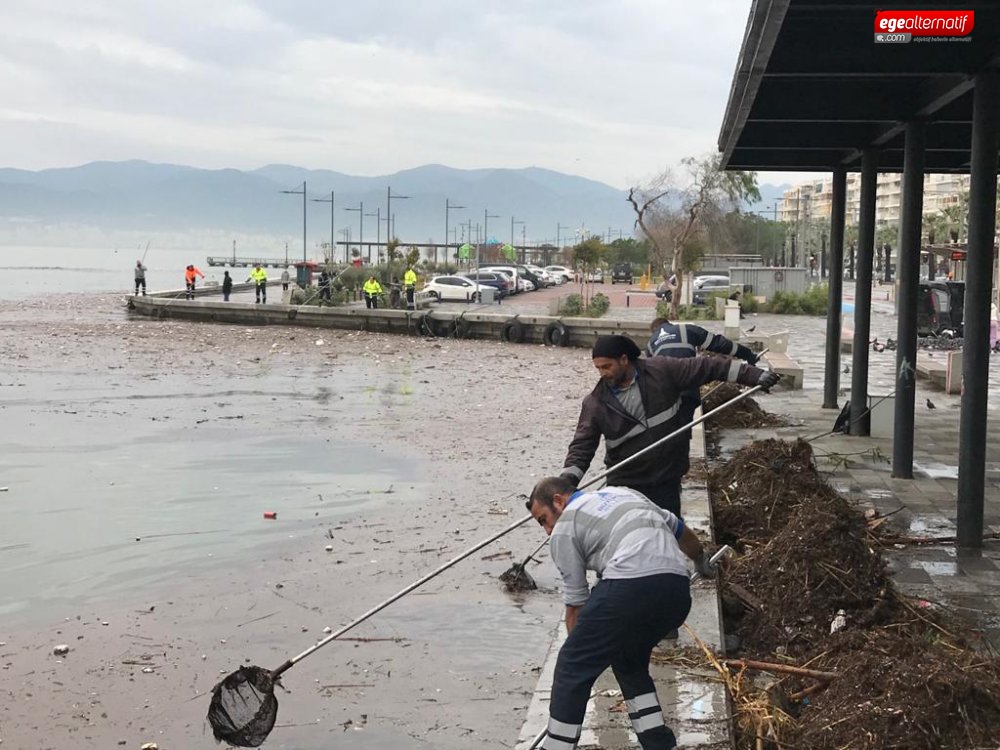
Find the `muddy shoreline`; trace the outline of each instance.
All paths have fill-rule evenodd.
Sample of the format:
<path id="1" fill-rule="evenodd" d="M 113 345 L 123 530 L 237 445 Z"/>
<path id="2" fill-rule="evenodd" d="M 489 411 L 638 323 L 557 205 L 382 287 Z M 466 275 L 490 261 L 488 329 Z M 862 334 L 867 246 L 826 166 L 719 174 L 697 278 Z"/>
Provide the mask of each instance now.
<path id="1" fill-rule="evenodd" d="M 275 666 L 457 553 L 524 514 L 520 493 L 561 463 L 583 396 L 593 385 L 593 369 L 581 351 L 304 329 L 251 328 L 129 318 L 114 296 L 73 295 L 0 305 L 0 356 L 8 365 L 0 379 L 0 415 L 16 428 L 6 442 L 22 451 L 8 459 L 0 502 L 0 525 L 12 530 L 14 497 L 39 476 L 74 494 L 74 509 L 35 521 L 38 537 L 58 527 L 81 536 L 114 532 L 117 548 L 81 556 L 78 596 L 41 597 L 0 624 L 0 737 L 5 748 L 135 747 L 156 741 L 162 750 L 216 746 L 204 721 L 208 691 L 220 675 L 246 661 Z M 277 727 L 267 748 L 356 747 L 508 747 L 513 744 L 560 610 L 549 565 L 531 570 L 544 590 L 517 599 L 504 592 L 497 576 L 539 541 L 538 529 L 524 526 L 363 625 L 350 635 L 370 640 L 335 642 L 287 673 Z M 0 548 L 37 540 L 24 526 Z M 29 587 L 44 565 L 26 566 L 18 586 Z M 266 525 L 260 512 L 278 506 L 279 519 Z M 56 472 L 45 456 L 54 450 L 64 462 Z M 72 647 L 64 658 L 51 655 L 56 643 Z M 162 497 L 144 507 L 133 500 Z M 191 535 L 207 526 L 217 534 Z"/>

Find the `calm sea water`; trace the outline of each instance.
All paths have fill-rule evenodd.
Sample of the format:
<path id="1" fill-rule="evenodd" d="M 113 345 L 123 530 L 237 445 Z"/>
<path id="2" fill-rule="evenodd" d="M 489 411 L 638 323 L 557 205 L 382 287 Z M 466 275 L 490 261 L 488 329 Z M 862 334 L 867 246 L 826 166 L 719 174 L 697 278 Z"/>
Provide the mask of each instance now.
<path id="1" fill-rule="evenodd" d="M 144 251 L 133 248 L 109 248 L 0 246 L 0 300 L 20 300 L 42 295 L 85 292 L 90 293 L 130 293 L 134 287 L 133 267 Z M 207 281 L 221 281 L 225 269 L 208 267 L 206 259 L 210 253 L 181 249 L 149 248 L 144 262 L 147 267 L 147 283 L 149 291 L 184 288 L 183 272 L 187 264 L 194 264 L 205 274 Z M 241 268 L 234 277 L 241 281 Z"/>

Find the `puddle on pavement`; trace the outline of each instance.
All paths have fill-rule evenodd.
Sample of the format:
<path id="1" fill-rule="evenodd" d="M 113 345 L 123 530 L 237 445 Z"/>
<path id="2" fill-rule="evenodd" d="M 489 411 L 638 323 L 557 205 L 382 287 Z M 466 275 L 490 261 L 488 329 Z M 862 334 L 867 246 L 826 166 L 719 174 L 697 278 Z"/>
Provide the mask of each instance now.
<path id="1" fill-rule="evenodd" d="M 916 560 L 911 562 L 910 567 L 922 569 L 930 575 L 943 576 L 956 576 L 960 574 L 958 562 L 940 561 L 924 561 Z"/>
<path id="2" fill-rule="evenodd" d="M 933 462 L 920 463 L 914 462 L 913 468 L 915 476 L 920 476 L 933 479 L 958 479 L 958 467 L 956 466 Z"/>

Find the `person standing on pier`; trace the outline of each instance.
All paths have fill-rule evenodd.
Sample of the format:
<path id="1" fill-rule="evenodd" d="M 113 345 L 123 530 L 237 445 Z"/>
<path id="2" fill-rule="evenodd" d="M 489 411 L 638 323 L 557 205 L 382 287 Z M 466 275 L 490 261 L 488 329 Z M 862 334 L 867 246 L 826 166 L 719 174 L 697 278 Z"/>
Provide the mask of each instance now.
<path id="1" fill-rule="evenodd" d="M 329 303 L 331 300 L 331 278 L 326 269 L 324 267 L 318 279 L 318 288 L 320 299 Z"/>
<path id="2" fill-rule="evenodd" d="M 232 289 L 233 281 L 228 271 L 224 271 L 224 278 L 222 284 L 222 289 L 224 300 L 224 302 L 228 302 Z"/>
<path id="3" fill-rule="evenodd" d="M 195 298 L 196 278 L 200 276 L 203 280 L 206 276 L 195 266 L 189 264 L 186 268 L 185 273 L 186 295 L 186 299 L 191 300 Z"/>
<path id="4" fill-rule="evenodd" d="M 266 304 L 266 294 L 267 274 L 259 262 L 258 262 L 251 271 L 247 281 L 253 281 L 255 285 L 256 302 Z"/>
<path id="5" fill-rule="evenodd" d="M 135 270 L 134 268 L 135 295 L 139 295 L 139 289 L 141 284 L 143 297 L 146 295 L 146 282 L 145 275 L 147 268 L 143 265 L 142 260 L 137 260 Z"/>
<path id="6" fill-rule="evenodd" d="M 363 284 L 363 291 L 367 309 L 378 309 L 378 299 L 379 295 L 383 294 L 383 289 L 374 275 L 371 275 L 367 281 Z"/>
<path id="7" fill-rule="evenodd" d="M 417 281 L 417 276 L 412 267 L 407 269 L 404 275 L 404 287 L 406 296 L 407 310 L 415 310 L 415 288 Z"/>
<path id="8" fill-rule="evenodd" d="M 282 272 L 280 279 L 282 286 L 282 291 L 287 291 L 289 287 L 290 279 L 290 275 L 287 266 Z"/>

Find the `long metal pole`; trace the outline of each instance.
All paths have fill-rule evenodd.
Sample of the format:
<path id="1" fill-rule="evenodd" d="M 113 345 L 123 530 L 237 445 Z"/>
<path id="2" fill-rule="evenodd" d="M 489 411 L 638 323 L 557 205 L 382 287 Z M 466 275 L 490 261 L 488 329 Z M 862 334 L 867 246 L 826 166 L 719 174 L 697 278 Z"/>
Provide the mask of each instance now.
<path id="1" fill-rule="evenodd" d="M 306 233 L 307 225 L 307 193 L 306 180 L 303 183 L 303 262 L 307 262 L 307 242 L 306 238 L 307 232 Z"/>
<path id="2" fill-rule="evenodd" d="M 444 240 L 445 250 L 445 264 L 448 260 L 449 226 L 449 199 L 446 198 L 445 230 Z M 435 265 L 438 263 L 437 248 L 434 249 L 435 256 Z"/>
<path id="3" fill-rule="evenodd" d="M 532 515 L 528 514 L 492 536 L 479 542 L 382 602 L 376 605 L 357 618 L 309 648 L 287 661 L 271 672 L 272 678 L 276 678 L 300 661 L 347 632 L 404 596 L 471 555 L 532 519 Z M 656 441 L 645 448 L 579 485 L 579 490 L 596 484 L 606 478 L 609 474 L 655 449 L 672 439 L 683 434 L 701 422 L 741 400 L 762 389 L 759 385 L 744 392 L 686 425 Z"/>
<path id="4" fill-rule="evenodd" d="M 981 548 L 984 519 L 984 497 L 989 360 L 989 317 L 994 257 L 997 161 L 1000 126 L 1000 75 L 993 71 L 976 74 L 974 88 L 966 284 L 963 355 L 963 383 L 959 432 L 959 468 L 957 492 L 957 536 L 959 548 Z"/>
<path id="5" fill-rule="evenodd" d="M 902 183 L 900 232 L 897 261 L 898 273 L 896 377 L 893 438 L 892 477 L 913 479 L 915 376 L 917 337 L 916 319 L 918 308 L 923 201 L 925 125 L 921 122 L 907 122 L 905 130 L 904 155 Z"/>
<path id="6" fill-rule="evenodd" d="M 335 253 L 335 232 L 334 228 L 335 224 L 335 194 L 333 190 L 331 190 L 331 239 L 330 258 L 333 262 Z"/>
<path id="7" fill-rule="evenodd" d="M 846 209 L 846 169 L 838 168 L 833 172 L 830 238 L 830 274 L 828 291 L 829 295 L 826 338 L 824 391 L 824 399 L 823 408 L 838 409 L 842 315 L 843 271 L 843 246 Z"/>
<path id="8" fill-rule="evenodd" d="M 872 147 L 863 150 L 860 202 L 857 279 L 855 287 L 854 337 L 853 344 L 853 364 L 850 414 L 851 418 L 850 435 L 868 435 L 870 422 L 861 416 L 867 411 L 870 320 L 871 316 L 872 271 L 874 252 L 876 186 L 878 169 L 878 152 Z"/>

